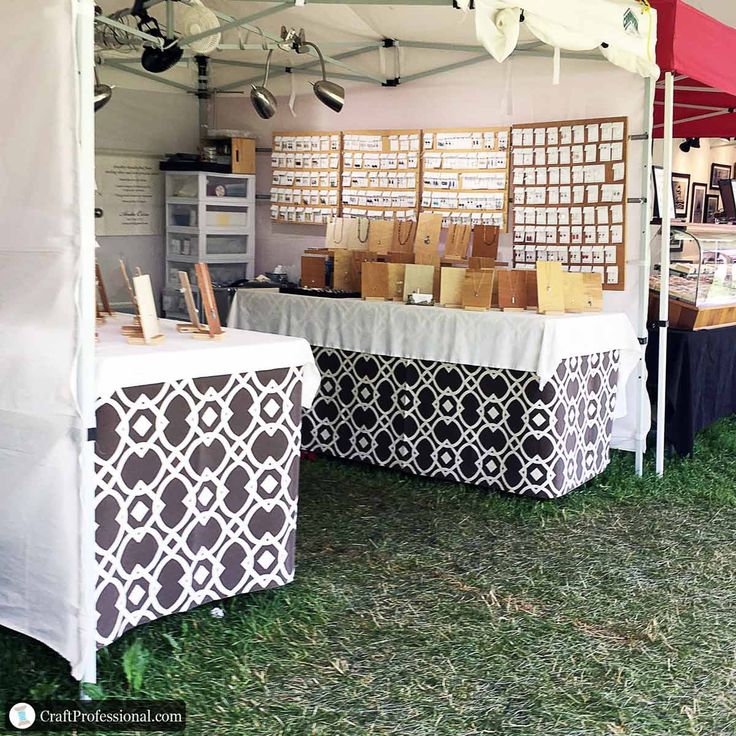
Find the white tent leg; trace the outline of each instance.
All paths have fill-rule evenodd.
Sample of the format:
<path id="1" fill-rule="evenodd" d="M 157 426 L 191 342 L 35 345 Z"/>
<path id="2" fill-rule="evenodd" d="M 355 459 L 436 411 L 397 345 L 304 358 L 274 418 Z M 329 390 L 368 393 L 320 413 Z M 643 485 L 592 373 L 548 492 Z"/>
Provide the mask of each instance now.
<path id="1" fill-rule="evenodd" d="M 76 39 L 78 80 L 78 127 L 79 163 L 77 175 L 80 229 L 79 258 L 79 279 L 77 285 L 77 308 L 81 347 L 78 354 L 77 391 L 78 407 L 87 429 L 95 426 L 95 257 L 95 226 L 94 217 L 95 195 L 95 127 L 93 98 L 94 76 L 94 0 L 78 0 L 77 35 Z M 80 521 L 79 574 L 80 587 L 79 634 L 82 653 L 82 682 L 96 683 L 95 593 L 96 567 L 94 547 L 94 468 L 93 443 L 85 440 L 80 461 L 79 517 Z"/>
<path id="2" fill-rule="evenodd" d="M 665 429 L 666 379 L 667 351 L 667 326 L 669 307 L 669 278 L 670 256 L 669 250 L 671 229 L 670 210 L 672 199 L 672 190 L 671 186 L 673 159 L 673 149 L 674 81 L 672 72 L 666 72 L 665 77 L 665 92 L 663 154 L 663 176 L 665 184 L 660 205 L 660 212 L 662 220 L 659 325 L 659 353 L 658 376 L 656 460 L 656 472 L 661 477 L 664 473 Z"/>
<path id="3" fill-rule="evenodd" d="M 640 342 L 647 340 L 647 318 L 648 314 L 651 231 L 650 233 L 651 209 L 651 199 L 649 195 L 652 161 L 654 82 L 651 78 L 647 78 L 645 84 L 645 114 L 647 138 L 645 142 L 644 162 L 642 176 L 642 196 L 645 200 L 641 208 L 641 249 L 639 263 L 639 310 L 637 331 Z M 639 366 L 639 386 L 637 414 L 635 469 L 638 476 L 643 476 L 644 457 L 646 450 L 646 443 L 648 408 L 649 399 L 646 384 L 646 375 L 645 352 L 643 348 Z"/>

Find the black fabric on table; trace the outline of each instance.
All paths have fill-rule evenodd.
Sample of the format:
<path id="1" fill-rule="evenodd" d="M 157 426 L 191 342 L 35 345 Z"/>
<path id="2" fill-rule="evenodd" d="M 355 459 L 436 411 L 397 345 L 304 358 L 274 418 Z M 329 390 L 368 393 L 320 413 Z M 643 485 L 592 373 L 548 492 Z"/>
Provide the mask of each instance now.
<path id="1" fill-rule="evenodd" d="M 672 445 L 679 456 L 692 454 L 696 433 L 720 419 L 736 413 L 736 326 L 696 331 L 668 329 L 667 378 L 665 420 L 665 441 Z M 648 387 L 651 399 L 656 403 L 659 347 L 658 329 L 650 329 L 646 357 L 648 376 Z"/>

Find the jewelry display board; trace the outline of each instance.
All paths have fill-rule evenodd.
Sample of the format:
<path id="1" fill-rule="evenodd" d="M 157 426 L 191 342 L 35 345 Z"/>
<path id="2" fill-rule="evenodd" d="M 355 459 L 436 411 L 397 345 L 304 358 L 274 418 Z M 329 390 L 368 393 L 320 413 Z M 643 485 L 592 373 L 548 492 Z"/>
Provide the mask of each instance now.
<path id="1" fill-rule="evenodd" d="M 307 131 L 303 132 L 277 132 L 273 134 L 272 155 L 271 220 L 287 222 L 321 224 L 339 214 L 342 137 L 340 132 Z"/>
<path id="2" fill-rule="evenodd" d="M 624 290 L 625 281 L 627 117 L 620 117 L 517 125 L 513 127 L 511 137 L 513 232 L 513 267 L 532 269 L 538 261 L 558 261 L 568 271 L 600 273 L 606 290 Z"/>
<path id="3" fill-rule="evenodd" d="M 473 225 L 495 225 L 506 231 L 506 220 L 508 193 L 509 150 L 510 127 L 495 128 L 423 130 L 423 165 L 421 205 L 422 211 L 442 214 L 444 226 L 454 223 Z"/>
<path id="4" fill-rule="evenodd" d="M 343 168 L 341 178 L 342 190 L 342 215 L 346 217 L 359 217 L 364 216 L 374 219 L 416 220 L 418 214 L 421 156 L 421 130 L 407 130 L 368 131 L 344 131 L 342 155 Z"/>

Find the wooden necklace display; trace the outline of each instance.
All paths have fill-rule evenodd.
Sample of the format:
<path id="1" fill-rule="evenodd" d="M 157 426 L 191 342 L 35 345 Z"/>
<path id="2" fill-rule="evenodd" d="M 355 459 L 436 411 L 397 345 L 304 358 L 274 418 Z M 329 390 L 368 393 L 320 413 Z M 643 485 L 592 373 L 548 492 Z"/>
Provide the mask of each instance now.
<path id="1" fill-rule="evenodd" d="M 467 269 L 465 275 L 462 293 L 462 305 L 465 310 L 476 311 L 486 311 L 490 309 L 492 304 L 494 280 L 495 271 L 493 269 L 481 270 L 473 270 Z"/>
<path id="2" fill-rule="evenodd" d="M 472 256 L 497 259 L 500 230 L 499 226 L 489 225 L 483 225 L 474 227 L 473 233 Z"/>
<path id="3" fill-rule="evenodd" d="M 507 270 L 499 270 L 496 275 L 498 282 L 498 297 L 499 307 L 504 311 L 523 311 L 527 305 L 527 297 L 526 274 L 524 271 Z"/>
<path id="4" fill-rule="evenodd" d="M 453 260 L 464 260 L 471 231 L 470 226 L 462 224 L 457 224 L 453 223 L 448 230 L 448 237 L 445 248 L 445 258 Z"/>

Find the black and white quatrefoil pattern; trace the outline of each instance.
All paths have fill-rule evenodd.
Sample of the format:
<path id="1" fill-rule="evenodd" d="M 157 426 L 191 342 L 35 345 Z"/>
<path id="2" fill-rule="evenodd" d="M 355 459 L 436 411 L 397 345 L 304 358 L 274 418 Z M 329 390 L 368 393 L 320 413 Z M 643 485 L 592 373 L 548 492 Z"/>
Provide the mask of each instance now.
<path id="1" fill-rule="evenodd" d="M 245 592 L 281 586 L 293 580 L 297 508 L 301 410 L 301 369 L 286 369 L 196 379 L 122 389 L 97 405 L 96 480 L 97 643 L 101 648 L 118 638 L 128 629 L 166 615 Z"/>
<path id="2" fill-rule="evenodd" d="M 322 379 L 319 395 L 303 421 L 303 444 L 305 449 L 432 477 L 482 486 L 495 490 L 541 498 L 561 497 L 602 472 L 608 464 L 619 359 L 616 352 L 565 360 L 543 390 L 533 373 L 388 357 L 324 348 L 313 348 Z"/>

